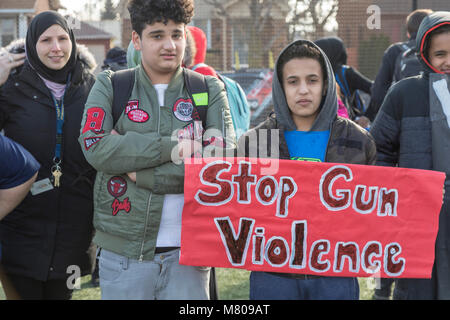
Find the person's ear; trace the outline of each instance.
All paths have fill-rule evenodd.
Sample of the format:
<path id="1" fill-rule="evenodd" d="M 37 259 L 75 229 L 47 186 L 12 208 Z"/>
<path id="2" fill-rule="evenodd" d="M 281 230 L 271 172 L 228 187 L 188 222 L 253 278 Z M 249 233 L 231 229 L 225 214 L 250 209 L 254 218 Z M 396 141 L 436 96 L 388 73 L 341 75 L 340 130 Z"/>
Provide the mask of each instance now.
<path id="1" fill-rule="evenodd" d="M 136 50 L 141 51 L 142 48 L 140 35 L 135 31 L 132 31 L 132 39 L 133 45 Z"/>

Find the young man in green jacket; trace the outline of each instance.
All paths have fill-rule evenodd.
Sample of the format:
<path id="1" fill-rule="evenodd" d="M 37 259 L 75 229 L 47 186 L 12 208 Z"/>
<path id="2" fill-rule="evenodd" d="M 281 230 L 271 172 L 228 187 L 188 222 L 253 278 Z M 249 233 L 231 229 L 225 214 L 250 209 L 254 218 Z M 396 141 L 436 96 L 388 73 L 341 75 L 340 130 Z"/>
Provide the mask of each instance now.
<path id="1" fill-rule="evenodd" d="M 186 89 L 181 65 L 186 43 L 185 28 L 193 14 L 193 0 L 131 0 L 128 7 L 133 28 L 132 39 L 135 49 L 141 51 L 142 61 L 135 69 L 135 83 L 129 100 L 117 122 L 113 124 L 112 111 L 113 91 L 111 81 L 112 72 L 106 71 L 99 75 L 87 101 L 79 140 L 88 161 L 98 172 L 94 189 L 94 224 L 96 231 L 94 241 L 101 249 L 99 260 L 100 285 L 103 299 L 208 299 L 209 268 L 178 265 L 181 228 L 181 213 L 183 208 L 184 164 L 182 160 L 201 150 L 201 144 L 193 142 L 205 131 L 202 142 L 223 141 L 224 131 L 233 136 L 232 122 L 224 88 L 220 81 L 212 77 L 206 77 L 209 98 L 205 128 L 199 127 L 199 117 Z M 208 135 L 212 130 L 216 133 Z"/>

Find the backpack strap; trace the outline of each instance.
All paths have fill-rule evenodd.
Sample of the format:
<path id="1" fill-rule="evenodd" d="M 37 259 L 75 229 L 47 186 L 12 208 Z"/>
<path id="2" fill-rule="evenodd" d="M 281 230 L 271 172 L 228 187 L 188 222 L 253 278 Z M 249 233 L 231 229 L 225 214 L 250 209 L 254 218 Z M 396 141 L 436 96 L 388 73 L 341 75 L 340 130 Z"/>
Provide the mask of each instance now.
<path id="1" fill-rule="evenodd" d="M 344 95 L 349 98 L 351 96 L 349 86 L 345 74 L 348 67 L 344 65 L 343 64 L 340 70 L 340 78 L 338 73 L 336 73 L 336 80 L 341 88 L 344 92 Z"/>
<path id="2" fill-rule="evenodd" d="M 202 122 L 203 128 L 206 129 L 206 120 L 207 110 L 209 102 L 209 92 L 205 76 L 197 72 L 184 68 L 183 72 L 184 76 L 185 84 L 186 88 L 195 108 L 196 108 Z"/>
<path id="3" fill-rule="evenodd" d="M 125 107 L 132 92 L 134 86 L 135 80 L 135 68 L 131 69 L 127 69 L 118 71 L 113 73 L 111 77 L 113 92 L 112 114 L 113 118 L 113 127 L 120 117 Z"/>
<path id="4" fill-rule="evenodd" d="M 115 72 L 112 74 L 111 79 L 113 90 L 113 101 L 112 108 L 113 124 L 115 125 L 123 111 L 133 90 L 135 79 L 135 69 L 128 69 Z M 198 73 L 184 68 L 184 77 L 186 88 L 195 108 L 196 108 L 202 122 L 203 127 L 206 128 L 206 117 L 208 104 L 209 100 L 208 89 L 205 77 Z"/>

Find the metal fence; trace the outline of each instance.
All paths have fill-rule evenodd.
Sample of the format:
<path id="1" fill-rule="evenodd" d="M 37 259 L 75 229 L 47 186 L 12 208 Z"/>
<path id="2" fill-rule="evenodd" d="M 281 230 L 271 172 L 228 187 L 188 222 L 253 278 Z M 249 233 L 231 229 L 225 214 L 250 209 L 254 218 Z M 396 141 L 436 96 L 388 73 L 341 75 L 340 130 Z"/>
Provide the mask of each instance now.
<path id="1" fill-rule="evenodd" d="M 207 48 L 206 63 L 234 78 L 243 86 L 253 110 L 263 107 L 270 108 L 271 80 L 274 62 L 282 49 L 291 41 L 301 38 L 312 40 L 327 36 L 338 36 L 344 41 L 348 57 L 347 64 L 355 68 L 368 78 L 374 80 L 379 68 L 384 51 L 390 44 L 407 40 L 405 19 L 412 10 L 418 8 L 429 8 L 433 10 L 450 10 L 450 1 L 446 0 L 252 0 L 195 0 L 195 14 L 191 24 L 200 28 L 205 32 L 207 39 Z M 13 39 L 24 35 L 30 15 L 21 8 L 15 16 L 13 8 L 3 9 L 0 2 L 0 44 L 4 46 Z M 117 7 L 117 20 L 121 34 L 114 37 L 114 45 L 120 44 L 126 49 L 131 38 L 131 26 L 126 8 L 127 0 L 114 0 Z M 99 51 L 99 44 L 90 39 L 85 42 L 94 51 Z M 107 3 L 90 0 L 84 0 L 88 4 L 92 2 L 98 10 Z M 111 33 L 113 29 L 112 24 L 100 23 L 97 27 L 109 25 L 104 31 Z M 97 64 L 102 65 L 102 58 L 98 58 Z M 100 51 L 97 55 L 104 58 L 104 53 Z M 3 4 L 15 2 L 4 0 Z M 77 18 L 82 19 L 82 11 Z M 259 110 L 257 115 L 263 113 Z"/>
<path id="2" fill-rule="evenodd" d="M 202 29 L 207 34 L 208 46 L 206 63 L 234 78 L 244 86 L 252 111 L 252 125 L 256 124 L 265 117 L 270 109 L 270 90 L 265 90 L 270 84 L 274 62 L 282 49 L 291 41 L 301 38 L 313 40 L 328 36 L 337 36 L 343 40 L 348 56 L 347 63 L 358 70 L 369 79 L 374 80 L 379 69 L 384 51 L 393 43 L 407 41 L 406 18 L 414 9 L 427 8 L 434 10 L 450 10 L 450 2 L 446 0 L 400 0 L 394 1 L 378 0 L 257 0 L 225 1 L 221 0 L 195 0 L 195 14 L 192 24 Z M 249 84 L 250 79 L 254 79 L 253 83 Z"/>

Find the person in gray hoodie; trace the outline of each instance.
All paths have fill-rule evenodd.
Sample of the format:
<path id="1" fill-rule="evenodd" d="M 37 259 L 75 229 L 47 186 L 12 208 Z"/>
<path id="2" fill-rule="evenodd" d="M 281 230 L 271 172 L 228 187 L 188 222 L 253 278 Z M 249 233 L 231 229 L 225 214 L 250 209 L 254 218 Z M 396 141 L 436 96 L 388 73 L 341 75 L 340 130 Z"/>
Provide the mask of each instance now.
<path id="1" fill-rule="evenodd" d="M 277 61 L 273 81 L 273 93 L 274 113 L 265 121 L 242 136 L 238 143 L 238 155 L 295 160 L 302 160 L 370 165 L 375 163 L 376 151 L 374 140 L 368 132 L 350 120 L 337 116 L 338 105 L 335 80 L 332 67 L 327 57 L 319 47 L 310 41 L 298 40 L 288 45 L 282 52 Z M 359 299 L 359 288 L 357 278 L 329 277 L 310 275 L 263 272 L 252 272 L 250 278 L 250 299 L 313 299 Z M 279 138 L 277 143 L 273 143 L 273 137 Z M 258 137 L 257 142 L 251 137 Z"/>

